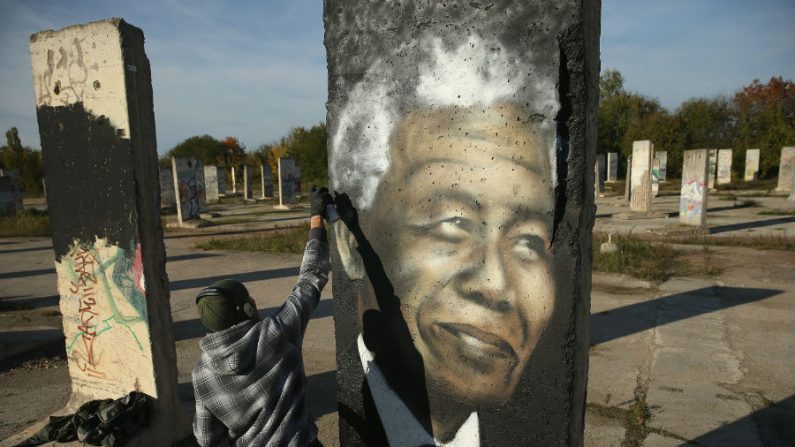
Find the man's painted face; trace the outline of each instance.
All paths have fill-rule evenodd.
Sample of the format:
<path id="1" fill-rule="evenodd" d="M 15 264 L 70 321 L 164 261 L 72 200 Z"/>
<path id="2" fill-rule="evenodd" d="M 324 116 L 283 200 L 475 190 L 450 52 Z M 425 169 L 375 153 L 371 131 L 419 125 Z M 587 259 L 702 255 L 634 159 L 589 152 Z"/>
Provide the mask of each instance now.
<path id="1" fill-rule="evenodd" d="M 401 302 L 401 310 L 416 349 L 422 356 L 429 390 L 468 404 L 495 404 L 510 398 L 535 346 L 550 319 L 555 302 L 550 255 L 553 208 L 552 187 L 547 150 L 532 124 L 526 123 L 511 105 L 482 109 L 447 109 L 409 114 L 392 135 L 390 167 L 381 184 L 372 207 L 369 234 Z"/>

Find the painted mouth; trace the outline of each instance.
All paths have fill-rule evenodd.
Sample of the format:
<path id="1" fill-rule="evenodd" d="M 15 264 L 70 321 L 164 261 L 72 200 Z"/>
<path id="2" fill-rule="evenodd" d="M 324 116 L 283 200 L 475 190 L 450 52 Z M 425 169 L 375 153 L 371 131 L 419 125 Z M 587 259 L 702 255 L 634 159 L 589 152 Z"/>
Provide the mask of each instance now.
<path id="1" fill-rule="evenodd" d="M 446 333 L 448 337 L 452 337 L 454 345 L 459 354 L 464 357 L 471 359 L 497 359 L 501 358 L 509 362 L 514 364 L 518 363 L 518 355 L 509 343 L 502 337 L 498 335 L 468 324 L 452 323 L 444 323 L 438 322 L 434 324 L 441 329 L 442 335 Z"/>

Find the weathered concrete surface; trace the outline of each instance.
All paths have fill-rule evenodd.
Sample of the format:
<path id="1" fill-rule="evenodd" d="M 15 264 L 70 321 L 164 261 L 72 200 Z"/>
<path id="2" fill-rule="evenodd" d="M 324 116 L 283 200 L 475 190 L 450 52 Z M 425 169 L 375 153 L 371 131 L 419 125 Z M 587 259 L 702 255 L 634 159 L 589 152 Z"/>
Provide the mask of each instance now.
<path id="1" fill-rule="evenodd" d="M 209 165 L 204 167 L 204 176 L 205 194 L 206 204 L 214 203 L 218 201 L 220 197 L 218 172 L 219 173 L 217 166 Z"/>
<path id="2" fill-rule="evenodd" d="M 747 149 L 746 152 L 744 178 L 745 182 L 757 180 L 759 168 L 759 163 L 760 149 Z"/>
<path id="3" fill-rule="evenodd" d="M 718 149 L 717 168 L 717 176 L 716 181 L 718 185 L 731 183 L 732 177 L 731 166 L 732 168 L 732 149 Z"/>
<path id="4" fill-rule="evenodd" d="M 633 142 L 631 174 L 630 177 L 630 193 L 629 201 L 631 210 L 637 212 L 645 213 L 650 210 L 652 198 L 652 180 L 651 176 L 653 151 L 653 145 L 651 141 L 647 140 Z"/>
<path id="5" fill-rule="evenodd" d="M 244 200 L 253 200 L 253 172 L 251 167 L 245 164 L 243 168 L 244 190 Z"/>
<path id="6" fill-rule="evenodd" d="M 325 1 L 326 44 L 329 69 L 329 173 L 333 189 L 349 195 L 361 221 L 336 231 L 335 286 L 339 405 L 344 409 L 340 430 L 343 445 L 382 444 L 385 436 L 415 435 L 413 445 L 462 438 L 497 445 L 579 445 L 582 439 L 587 353 L 586 349 L 591 215 L 592 210 L 599 33 L 599 2 L 506 1 L 494 6 L 479 3 L 395 2 Z M 514 262 L 522 249 L 505 236 L 527 224 L 530 213 L 539 216 L 530 232 L 546 247 L 533 280 L 539 286 L 531 290 L 521 286 L 529 269 Z M 395 390 L 397 403 L 412 409 L 402 414 L 379 399 Z M 460 225 L 462 238 L 445 238 L 444 231 Z M 461 220 L 446 222 L 454 208 L 465 214 Z M 360 335 L 372 357 L 368 359 L 356 341 Z M 485 304 L 495 298 L 502 303 L 500 312 Z M 379 387 L 375 372 L 383 373 L 386 385 Z M 515 333 L 529 334 L 518 342 Z M 379 412 L 368 410 L 373 400 Z"/>
<path id="7" fill-rule="evenodd" d="M 680 198 L 679 215 L 679 220 L 682 224 L 689 225 L 703 226 L 706 224 L 707 202 L 708 194 L 707 181 L 709 157 L 708 150 L 702 149 L 700 150 L 689 150 L 684 152 Z"/>
<path id="8" fill-rule="evenodd" d="M 150 72 L 142 31 L 118 19 L 114 19 L 33 34 L 30 44 L 34 90 L 48 189 L 47 203 L 52 226 L 55 263 L 72 390 L 70 402 L 72 409 L 90 399 L 121 396 L 137 389 L 157 399 L 152 426 L 139 439 L 170 439 L 181 434 L 180 406 L 177 398 L 174 343 L 171 333 L 168 281 L 163 265 L 165 256 L 160 219 L 159 181 Z"/>
<path id="9" fill-rule="evenodd" d="M 607 182 L 613 182 L 617 181 L 618 173 L 618 153 L 611 152 L 607 154 Z"/>
<path id="10" fill-rule="evenodd" d="M 793 179 L 795 176 L 795 147 L 782 147 L 779 166 L 778 183 L 776 191 L 783 192 L 792 192 Z"/>

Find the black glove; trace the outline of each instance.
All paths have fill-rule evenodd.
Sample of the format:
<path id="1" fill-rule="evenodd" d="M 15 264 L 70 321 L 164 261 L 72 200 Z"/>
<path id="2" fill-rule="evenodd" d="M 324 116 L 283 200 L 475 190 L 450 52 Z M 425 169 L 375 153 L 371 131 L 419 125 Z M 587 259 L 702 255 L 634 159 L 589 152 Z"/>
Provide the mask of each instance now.
<path id="1" fill-rule="evenodd" d="M 330 194 L 328 188 L 324 187 L 319 187 L 313 186 L 311 196 L 311 216 L 319 215 L 325 219 L 327 218 L 326 213 L 326 206 L 334 204 L 334 200 Z"/>

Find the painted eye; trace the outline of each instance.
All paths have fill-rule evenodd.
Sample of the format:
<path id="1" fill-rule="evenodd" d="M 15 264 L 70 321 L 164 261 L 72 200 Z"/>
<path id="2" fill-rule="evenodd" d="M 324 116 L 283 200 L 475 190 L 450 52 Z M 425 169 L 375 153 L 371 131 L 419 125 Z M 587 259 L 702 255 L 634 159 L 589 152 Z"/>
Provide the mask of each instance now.
<path id="1" fill-rule="evenodd" d="M 471 222 L 465 218 L 456 216 L 439 222 L 431 232 L 436 236 L 450 242 L 458 242 L 468 237 L 471 231 Z"/>
<path id="2" fill-rule="evenodd" d="M 523 236 L 515 239 L 515 242 L 512 249 L 515 254 L 521 259 L 528 262 L 534 262 L 540 260 L 542 257 L 542 252 L 543 248 L 538 237 L 534 236 Z"/>

